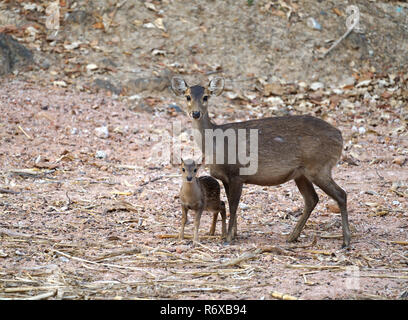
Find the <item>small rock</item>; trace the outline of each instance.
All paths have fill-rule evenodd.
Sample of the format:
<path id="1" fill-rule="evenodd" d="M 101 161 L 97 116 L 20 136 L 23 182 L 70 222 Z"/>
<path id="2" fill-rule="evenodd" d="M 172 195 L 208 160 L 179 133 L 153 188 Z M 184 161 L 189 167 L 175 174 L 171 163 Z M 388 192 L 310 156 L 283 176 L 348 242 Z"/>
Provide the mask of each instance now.
<path id="1" fill-rule="evenodd" d="M 240 209 L 245 210 L 251 209 L 250 208 L 250 206 L 244 203 L 240 203 L 239 205 Z"/>
<path id="2" fill-rule="evenodd" d="M 229 92 L 231 91 L 225 93 L 225 95 L 226 95 L 228 99 L 233 100 L 238 98 L 238 94 L 235 92 Z"/>
<path id="3" fill-rule="evenodd" d="M 96 128 L 95 129 L 95 135 L 101 138 L 108 138 L 109 136 L 109 131 L 108 127 L 104 126 Z"/>
<path id="4" fill-rule="evenodd" d="M 104 89 L 118 95 L 120 94 L 122 90 L 121 88 L 116 86 L 113 84 L 108 80 L 100 79 L 96 79 L 94 82 L 94 86 L 100 89 Z"/>
<path id="5" fill-rule="evenodd" d="M 24 46 L 22 45 L 12 37 L 10 35 L 0 32 L 0 76 L 8 74 L 22 67 L 34 63 L 33 53 Z"/>
<path id="6" fill-rule="evenodd" d="M 76 135 L 78 133 L 78 129 L 75 127 L 71 129 L 71 133 L 72 135 Z"/>
<path id="7" fill-rule="evenodd" d="M 401 166 L 405 163 L 406 159 L 404 156 L 397 156 L 397 158 L 396 156 L 392 162 Z"/>
<path id="8" fill-rule="evenodd" d="M 99 159 L 103 159 L 107 158 L 107 155 L 105 151 L 99 150 L 95 153 L 95 157 Z"/>
<path id="9" fill-rule="evenodd" d="M 98 67 L 97 65 L 92 63 L 93 64 L 88 64 L 86 67 L 87 70 L 89 71 L 93 71 L 99 68 Z"/>
<path id="10" fill-rule="evenodd" d="M 315 82 L 311 84 L 310 87 L 311 90 L 315 91 L 319 89 L 323 89 L 324 88 L 324 84 L 320 82 Z"/>
<path id="11" fill-rule="evenodd" d="M 67 87 L 67 83 L 65 81 L 61 80 L 62 81 L 53 81 L 53 85 L 55 86 L 62 87 Z"/>
<path id="12" fill-rule="evenodd" d="M 90 14 L 87 11 L 83 10 L 77 10 L 69 13 L 66 18 L 67 23 L 72 24 L 70 23 L 80 24 L 91 23 L 93 19 L 89 19 Z"/>
<path id="13" fill-rule="evenodd" d="M 81 43 L 82 42 L 76 41 L 74 42 L 73 42 L 70 44 L 65 44 L 64 47 L 66 50 L 70 50 L 77 49 Z"/>
<path id="14" fill-rule="evenodd" d="M 171 109 L 174 109 L 175 112 L 181 112 L 179 113 L 183 112 L 181 108 L 177 105 L 176 104 L 173 104 L 169 105 L 170 110 Z"/>
<path id="15" fill-rule="evenodd" d="M 141 95 L 136 94 L 131 96 L 130 97 L 129 95 L 128 100 L 132 101 L 136 100 L 140 100 L 142 98 Z"/>
<path id="16" fill-rule="evenodd" d="M 59 260 L 63 262 L 69 262 L 69 259 L 66 257 L 62 256 L 58 258 L 60 259 Z"/>
<path id="17" fill-rule="evenodd" d="M 279 96 L 284 94 L 284 88 L 280 83 L 274 82 L 276 83 L 268 83 L 264 85 L 264 93 L 263 91 L 264 96 L 268 96 L 272 95 Z"/>
<path id="18" fill-rule="evenodd" d="M 363 134 L 366 133 L 366 129 L 363 127 L 359 127 L 358 130 L 359 134 Z"/>
<path id="19" fill-rule="evenodd" d="M 331 203 L 330 203 L 326 205 L 326 208 L 331 212 L 336 213 L 340 213 L 340 210 L 337 204 Z"/>
<path id="20" fill-rule="evenodd" d="M 356 88 L 362 87 L 366 87 L 373 81 L 369 79 L 368 80 L 364 80 L 360 82 L 356 85 Z"/>
<path id="21" fill-rule="evenodd" d="M 343 79 L 340 84 L 340 85 L 343 89 L 343 87 L 351 86 L 355 84 L 355 78 L 353 77 L 350 77 Z"/>
<path id="22" fill-rule="evenodd" d="M 273 105 L 277 105 L 280 106 L 284 105 L 284 101 L 279 97 L 270 97 L 265 100 Z"/>
<path id="23" fill-rule="evenodd" d="M 320 24 L 312 17 L 311 17 L 307 19 L 307 23 L 308 27 L 309 27 L 316 30 L 321 30 L 322 28 Z"/>

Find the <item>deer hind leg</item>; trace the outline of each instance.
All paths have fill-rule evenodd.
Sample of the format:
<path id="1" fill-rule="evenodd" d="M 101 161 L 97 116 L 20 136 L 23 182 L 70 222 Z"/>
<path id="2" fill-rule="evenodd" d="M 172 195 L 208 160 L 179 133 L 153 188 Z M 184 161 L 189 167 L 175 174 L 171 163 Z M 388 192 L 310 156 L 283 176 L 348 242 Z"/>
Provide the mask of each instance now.
<path id="1" fill-rule="evenodd" d="M 350 243 L 351 234 L 348 220 L 347 201 L 347 195 L 345 191 L 335 183 L 330 174 L 324 174 L 322 173 L 314 177 L 312 181 L 328 195 L 337 202 L 341 213 L 343 234 L 343 243 L 342 248 L 349 247 Z"/>
<path id="2" fill-rule="evenodd" d="M 304 175 L 294 180 L 299 190 L 303 197 L 304 201 L 304 207 L 303 212 L 291 234 L 289 236 L 287 241 L 292 242 L 298 238 L 306 223 L 311 213 L 317 204 L 319 199 L 313 185 Z"/>
<path id="3" fill-rule="evenodd" d="M 213 236 L 215 233 L 216 225 L 218 216 L 218 212 L 214 212 L 213 215 L 213 217 L 211 227 L 209 233 L 209 235 Z"/>
<path id="4" fill-rule="evenodd" d="M 220 213 L 222 218 L 222 238 L 225 238 L 227 235 L 226 215 L 226 209 L 225 204 L 222 200 L 221 203 L 221 209 Z M 235 229 L 236 231 L 236 228 Z"/>

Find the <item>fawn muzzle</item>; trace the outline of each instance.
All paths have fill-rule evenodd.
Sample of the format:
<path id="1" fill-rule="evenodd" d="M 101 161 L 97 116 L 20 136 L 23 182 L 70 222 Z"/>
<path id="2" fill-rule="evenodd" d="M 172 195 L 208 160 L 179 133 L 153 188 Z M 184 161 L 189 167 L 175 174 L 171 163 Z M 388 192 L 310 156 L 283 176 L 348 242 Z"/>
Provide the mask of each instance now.
<path id="1" fill-rule="evenodd" d="M 199 111 L 193 111 L 191 114 L 192 118 L 195 119 L 200 119 L 201 117 L 201 112 Z"/>

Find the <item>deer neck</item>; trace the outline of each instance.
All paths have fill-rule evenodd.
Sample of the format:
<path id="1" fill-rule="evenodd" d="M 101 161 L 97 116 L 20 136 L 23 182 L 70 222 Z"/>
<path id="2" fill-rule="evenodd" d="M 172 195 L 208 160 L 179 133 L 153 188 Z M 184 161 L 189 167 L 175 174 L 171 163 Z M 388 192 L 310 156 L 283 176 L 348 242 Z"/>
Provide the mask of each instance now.
<path id="1" fill-rule="evenodd" d="M 191 183 L 185 182 L 183 182 L 182 191 L 184 198 L 187 202 L 195 202 L 199 199 L 201 198 L 201 188 L 197 179 L 198 178 L 194 178 Z"/>
<path id="2" fill-rule="evenodd" d="M 215 124 L 211 121 L 209 117 L 208 112 L 206 112 L 202 117 L 200 120 L 193 120 L 193 127 L 194 131 L 193 133 L 195 142 L 197 143 L 203 153 L 204 153 L 205 141 L 205 130 L 210 129 L 210 130 L 214 130 L 216 128 L 216 124 Z"/>

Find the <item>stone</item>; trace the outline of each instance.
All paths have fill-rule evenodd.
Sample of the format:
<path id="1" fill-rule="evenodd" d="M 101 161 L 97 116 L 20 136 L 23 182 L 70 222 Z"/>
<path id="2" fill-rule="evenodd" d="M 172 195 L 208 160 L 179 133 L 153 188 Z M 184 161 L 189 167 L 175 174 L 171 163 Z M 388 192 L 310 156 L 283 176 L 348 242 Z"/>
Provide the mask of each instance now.
<path id="1" fill-rule="evenodd" d="M 4 33 L 0 33 L 0 76 L 8 74 L 25 66 L 32 64 L 34 60 L 33 57 L 33 53 L 28 49 L 17 41 L 11 36 Z"/>
<path id="2" fill-rule="evenodd" d="M 105 139 L 109 137 L 109 132 L 108 127 L 104 126 L 100 127 L 95 128 L 95 135 L 101 138 Z"/>
<path id="3" fill-rule="evenodd" d="M 321 89 L 325 88 L 324 87 L 324 84 L 320 82 L 315 82 L 310 85 L 310 89 L 314 91 Z"/>

